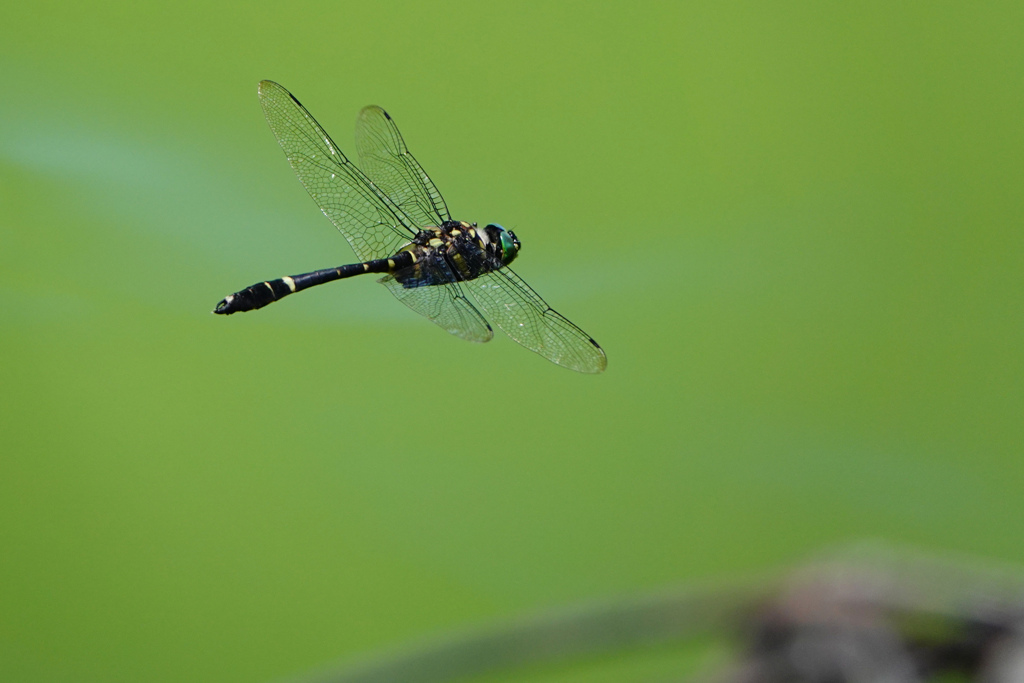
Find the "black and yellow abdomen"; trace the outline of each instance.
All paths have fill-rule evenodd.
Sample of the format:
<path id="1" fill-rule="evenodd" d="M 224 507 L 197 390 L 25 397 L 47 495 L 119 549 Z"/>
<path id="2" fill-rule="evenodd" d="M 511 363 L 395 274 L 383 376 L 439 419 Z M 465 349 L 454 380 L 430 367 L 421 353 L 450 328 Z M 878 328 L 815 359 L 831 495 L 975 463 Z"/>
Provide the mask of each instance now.
<path id="1" fill-rule="evenodd" d="M 415 255 L 403 251 L 388 259 L 380 259 L 354 264 L 350 264 L 293 276 L 286 276 L 278 279 L 255 284 L 226 297 L 217 304 L 213 313 L 225 315 L 259 309 L 284 297 L 307 288 L 333 281 L 367 273 L 387 273 L 405 269 L 415 261 Z"/>

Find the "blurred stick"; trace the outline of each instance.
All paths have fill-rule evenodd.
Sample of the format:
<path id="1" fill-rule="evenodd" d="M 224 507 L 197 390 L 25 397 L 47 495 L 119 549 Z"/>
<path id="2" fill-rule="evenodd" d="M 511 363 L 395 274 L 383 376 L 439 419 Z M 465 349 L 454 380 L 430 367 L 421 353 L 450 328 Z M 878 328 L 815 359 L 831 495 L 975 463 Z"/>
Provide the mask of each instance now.
<path id="1" fill-rule="evenodd" d="M 392 654 L 338 671 L 301 679 L 313 683 L 435 683 L 549 662 L 578 658 L 644 646 L 654 646 L 714 634 L 720 636 L 744 620 L 768 592 L 763 584 L 755 589 L 734 586 L 712 591 L 658 595 L 554 612 L 541 616 L 517 621 L 502 627 L 466 632 L 462 635 L 425 643 L 408 651 Z"/>

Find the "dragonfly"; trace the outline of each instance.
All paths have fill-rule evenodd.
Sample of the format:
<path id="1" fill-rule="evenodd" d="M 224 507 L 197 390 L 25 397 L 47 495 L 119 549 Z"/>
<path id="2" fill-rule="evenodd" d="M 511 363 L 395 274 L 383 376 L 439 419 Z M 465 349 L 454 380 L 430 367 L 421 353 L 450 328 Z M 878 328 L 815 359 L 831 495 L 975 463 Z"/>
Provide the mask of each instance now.
<path id="1" fill-rule="evenodd" d="M 472 342 L 485 343 L 494 337 L 488 318 L 513 340 L 558 365 L 584 373 L 601 373 L 607 366 L 606 354 L 592 337 L 549 306 L 526 282 L 508 267 L 522 247 L 516 234 L 496 223 L 485 225 L 452 219 L 442 195 L 408 149 L 392 117 L 379 106 L 364 107 L 358 116 L 355 135 L 360 167 L 352 163 L 296 97 L 278 83 L 264 79 L 257 90 L 266 119 L 296 175 L 319 208 L 347 240 L 360 262 L 256 283 L 221 300 L 212 313 L 225 315 L 262 308 L 291 294 L 321 284 L 368 273 L 383 274 L 379 281 L 401 302 L 455 336 Z"/>

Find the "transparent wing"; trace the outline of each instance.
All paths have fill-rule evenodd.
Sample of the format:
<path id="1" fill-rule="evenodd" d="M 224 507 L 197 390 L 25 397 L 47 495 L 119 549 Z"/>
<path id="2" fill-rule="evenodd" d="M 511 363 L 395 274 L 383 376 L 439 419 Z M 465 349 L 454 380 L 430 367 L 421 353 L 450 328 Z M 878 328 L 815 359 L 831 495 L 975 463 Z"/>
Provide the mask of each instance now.
<path id="1" fill-rule="evenodd" d="M 424 316 L 450 333 L 468 341 L 487 342 L 493 337 L 493 331 L 483 316 L 466 297 L 441 255 L 434 254 L 429 260 L 424 259 L 406 269 L 381 278 L 379 282 L 385 285 L 396 298 L 416 312 Z"/>
<path id="2" fill-rule="evenodd" d="M 555 311 L 515 273 L 506 267 L 486 274 L 464 283 L 487 316 L 513 340 L 557 364 L 583 373 L 600 373 L 606 368 L 607 360 L 604 351 L 588 334 Z"/>
<path id="3" fill-rule="evenodd" d="M 307 110 L 285 88 L 271 81 L 262 81 L 259 86 L 259 97 L 267 120 L 298 178 L 324 213 L 348 240 L 358 258 L 363 261 L 390 256 L 412 239 L 418 226 L 359 170 L 347 158 Z"/>
<path id="4" fill-rule="evenodd" d="M 441 195 L 427 174 L 409 151 L 396 125 L 386 111 L 376 106 L 368 106 L 361 111 L 356 124 L 356 145 L 362 170 L 389 198 L 411 218 L 417 227 L 438 226 L 451 218 Z"/>

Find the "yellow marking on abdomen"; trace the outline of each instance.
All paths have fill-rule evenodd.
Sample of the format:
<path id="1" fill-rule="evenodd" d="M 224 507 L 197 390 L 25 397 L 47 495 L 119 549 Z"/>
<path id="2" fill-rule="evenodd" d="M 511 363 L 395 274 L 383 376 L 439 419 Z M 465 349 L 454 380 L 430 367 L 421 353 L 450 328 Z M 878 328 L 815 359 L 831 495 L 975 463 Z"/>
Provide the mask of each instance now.
<path id="1" fill-rule="evenodd" d="M 289 276 L 282 277 L 282 279 L 287 286 L 289 287 L 290 291 L 294 293 L 296 289 L 295 283 L 293 278 Z"/>

